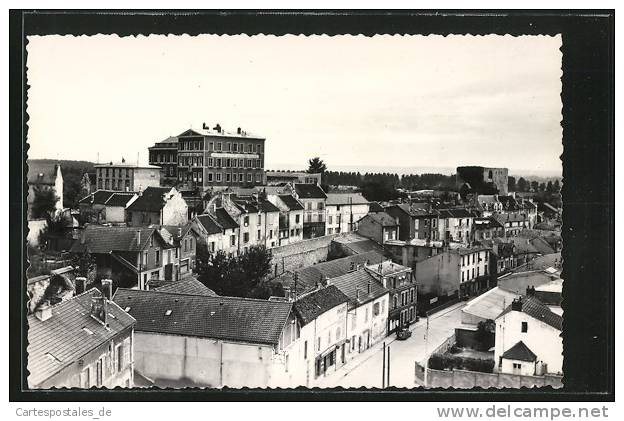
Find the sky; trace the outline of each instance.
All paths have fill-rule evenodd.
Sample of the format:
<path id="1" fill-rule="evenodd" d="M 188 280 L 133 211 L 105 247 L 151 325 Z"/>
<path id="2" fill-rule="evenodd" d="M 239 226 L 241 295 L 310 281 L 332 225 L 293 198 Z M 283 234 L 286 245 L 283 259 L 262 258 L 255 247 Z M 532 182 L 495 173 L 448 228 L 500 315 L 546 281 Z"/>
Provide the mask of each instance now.
<path id="1" fill-rule="evenodd" d="M 29 36 L 27 61 L 30 158 L 75 159 L 105 162 L 121 160 L 147 162 L 147 147 L 189 129 L 218 123 L 229 132 L 239 128 L 266 138 L 266 169 L 304 169 L 310 157 L 320 156 L 331 170 L 365 170 L 376 168 L 393 172 L 427 171 L 438 168 L 447 173 L 459 165 L 478 165 L 510 168 L 511 173 L 561 176 L 562 143 L 561 114 L 561 38 L 544 36 L 333 36 L 157 36 L 119 37 L 115 35 L 91 36 Z"/>

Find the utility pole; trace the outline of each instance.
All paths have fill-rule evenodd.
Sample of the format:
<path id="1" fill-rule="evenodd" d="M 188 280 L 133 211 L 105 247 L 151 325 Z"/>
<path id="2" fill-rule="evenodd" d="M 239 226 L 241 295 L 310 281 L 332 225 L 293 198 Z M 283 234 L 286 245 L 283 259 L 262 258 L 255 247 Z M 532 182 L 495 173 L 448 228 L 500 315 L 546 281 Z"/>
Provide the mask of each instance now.
<path id="1" fill-rule="evenodd" d="M 427 313 L 426 325 L 425 336 L 425 364 L 424 381 L 424 385 L 425 389 L 427 387 L 428 375 L 428 363 L 429 359 L 428 350 L 429 325 L 429 314 Z"/>
<path id="2" fill-rule="evenodd" d="M 382 389 L 386 388 L 385 387 L 385 383 L 386 373 L 385 375 L 386 369 L 386 344 L 384 341 L 383 346 L 383 354 L 382 373 Z"/>
<path id="3" fill-rule="evenodd" d="M 387 386 L 390 387 L 390 347 L 388 347 L 387 354 L 388 361 L 387 362 Z"/>

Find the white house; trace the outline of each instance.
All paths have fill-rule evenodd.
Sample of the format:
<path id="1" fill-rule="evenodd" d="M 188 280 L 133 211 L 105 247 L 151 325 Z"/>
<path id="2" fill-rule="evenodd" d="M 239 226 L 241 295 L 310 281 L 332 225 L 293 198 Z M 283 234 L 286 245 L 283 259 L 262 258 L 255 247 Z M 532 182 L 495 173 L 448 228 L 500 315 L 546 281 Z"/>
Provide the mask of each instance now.
<path id="1" fill-rule="evenodd" d="M 293 310 L 300 325 L 300 338 L 295 346 L 298 352 L 290 354 L 297 357 L 293 361 L 293 387 L 301 386 L 314 387 L 318 378 L 333 372 L 338 368 L 345 364 L 348 350 L 347 327 L 347 305 L 349 298 L 332 284 L 328 286 L 321 286 L 317 289 L 298 298 L 293 305 Z M 298 384 L 295 379 L 304 380 Z"/>
<path id="2" fill-rule="evenodd" d="M 326 208 L 326 235 L 338 233 L 357 231 L 357 222 L 369 213 L 369 209 L 370 205 L 369 201 L 364 198 L 361 193 L 327 193 Z"/>
<path id="3" fill-rule="evenodd" d="M 389 291 L 381 285 L 373 275 L 363 268 L 359 268 L 344 275 L 327 280 L 330 284 L 335 286 L 349 298 L 347 321 L 347 337 L 349 341 L 349 346 L 347 357 L 349 359 L 366 350 L 387 336 L 387 326 L 389 299 Z"/>
<path id="4" fill-rule="evenodd" d="M 138 226 L 155 224 L 164 225 L 186 225 L 188 222 L 188 206 L 181 193 L 172 187 L 149 187 L 144 190 L 139 192 L 137 198 L 126 207 L 128 223 L 132 226 Z"/>
<path id="5" fill-rule="evenodd" d="M 561 334 L 563 318 L 533 296 L 529 295 L 516 300 L 496 319 L 495 348 L 495 370 L 505 373 L 527 375 L 562 374 L 563 354 L 563 346 Z"/>

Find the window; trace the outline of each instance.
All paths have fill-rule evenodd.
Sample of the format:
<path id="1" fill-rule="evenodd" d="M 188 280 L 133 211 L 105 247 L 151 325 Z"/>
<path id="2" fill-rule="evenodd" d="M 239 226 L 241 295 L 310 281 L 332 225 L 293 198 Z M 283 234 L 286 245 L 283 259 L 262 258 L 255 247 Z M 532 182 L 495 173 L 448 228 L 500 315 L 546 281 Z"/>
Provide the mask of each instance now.
<path id="1" fill-rule="evenodd" d="M 231 246 L 235 246 L 236 244 L 236 237 L 235 235 L 231 235 L 230 238 L 230 244 Z"/>
<path id="2" fill-rule="evenodd" d="M 155 252 L 155 260 L 156 264 L 159 264 L 160 262 L 160 252 L 161 251 L 157 250 Z M 186 242 L 185 245 L 186 247 Z"/>
<path id="3" fill-rule="evenodd" d="M 261 230 L 257 230 L 257 240 L 260 240 L 261 238 Z"/>
<path id="4" fill-rule="evenodd" d="M 318 208 L 319 210 L 323 210 L 324 208 L 324 202 L 318 202 Z"/>
<path id="5" fill-rule="evenodd" d="M 216 173 L 216 181 L 219 182 L 220 182 L 222 178 L 222 174 L 220 173 Z"/>
<path id="6" fill-rule="evenodd" d="M 321 339 L 319 336 L 317 339 L 317 351 L 320 351 L 321 349 Z"/>
<path id="7" fill-rule="evenodd" d="M 232 146 L 232 148 L 233 152 L 237 152 L 238 150 L 238 144 L 236 143 L 235 142 Z"/>
<path id="8" fill-rule="evenodd" d="M 379 315 L 380 311 L 380 303 L 375 303 L 373 307 L 373 316 L 375 316 Z"/>
<path id="9" fill-rule="evenodd" d="M 247 232 L 245 233 L 244 233 L 243 237 L 244 243 L 250 242 L 249 241 L 249 233 Z"/>
<path id="10" fill-rule="evenodd" d="M 357 321 L 357 311 L 356 309 L 356 313 L 353 314 L 352 323 L 352 330 L 354 330 L 356 329 Z"/>
<path id="11" fill-rule="evenodd" d="M 116 348 L 115 356 L 116 360 L 116 370 L 117 372 L 121 372 L 123 370 L 125 363 L 123 356 L 123 348 L 122 344 L 118 344 Z"/>
<path id="12" fill-rule="evenodd" d="M 369 310 L 367 307 L 365 310 L 365 318 L 364 322 L 367 323 L 368 323 L 369 315 Z"/>
<path id="13" fill-rule="evenodd" d="M 262 223 L 262 214 L 258 214 L 258 220 L 257 225 L 261 225 Z"/>
<path id="14" fill-rule="evenodd" d="M 331 215 L 328 216 L 328 221 L 327 221 L 329 225 L 333 224 L 333 216 Z"/>
<path id="15" fill-rule="evenodd" d="M 247 226 L 249 225 L 249 216 L 247 215 L 245 216 L 244 217 L 244 225 Z"/>
<path id="16" fill-rule="evenodd" d="M 463 271 L 462 272 L 461 281 L 464 282 L 465 280 L 465 276 L 463 275 L 465 275 Z"/>
<path id="17" fill-rule="evenodd" d="M 414 292 L 415 292 L 413 288 L 411 289 L 410 290 L 410 302 L 414 302 Z"/>
<path id="18" fill-rule="evenodd" d="M 521 332 L 524 333 L 528 332 L 528 323 L 526 322 L 522 322 L 521 327 Z"/>
<path id="19" fill-rule="evenodd" d="M 213 165 L 213 158 L 209 157 L 208 160 L 208 167 L 212 167 Z"/>
<path id="20" fill-rule="evenodd" d="M 333 233 L 333 228 L 328 228 L 328 235 L 332 235 Z"/>
<path id="21" fill-rule="evenodd" d="M 249 173 L 247 175 L 247 182 L 251 183 L 252 181 L 252 175 L 253 174 Z"/>
<path id="22" fill-rule="evenodd" d="M 244 159 L 239 159 L 238 165 L 240 168 L 244 168 Z"/>
<path id="23" fill-rule="evenodd" d="M 216 150 L 218 151 L 222 151 L 222 144 L 221 142 L 217 142 L 216 146 Z"/>
<path id="24" fill-rule="evenodd" d="M 231 143 L 227 142 L 226 145 L 226 151 L 229 152 L 231 151 Z"/>
<path id="25" fill-rule="evenodd" d="M 312 204 L 313 203 L 309 202 L 307 203 L 306 204 L 306 209 L 308 210 L 312 210 Z"/>
<path id="26" fill-rule="evenodd" d="M 270 230 L 269 233 L 269 238 L 273 238 L 273 230 Z"/>
<path id="27" fill-rule="evenodd" d="M 83 388 L 89 388 L 90 386 L 90 367 L 86 367 L 80 374 L 80 387 Z"/>
<path id="28" fill-rule="evenodd" d="M 96 366 L 96 385 L 97 387 L 101 387 L 103 382 L 103 375 L 104 357 L 102 357 L 97 361 Z"/>
<path id="29" fill-rule="evenodd" d="M 262 175 L 260 173 L 256 173 L 255 179 L 257 184 L 261 183 L 262 179 Z"/>
<path id="30" fill-rule="evenodd" d="M 213 174 L 214 173 L 210 172 L 208 174 L 208 182 L 212 182 L 213 180 Z"/>
<path id="31" fill-rule="evenodd" d="M 294 236 L 295 234 L 294 233 L 294 229 L 291 229 L 290 232 L 290 236 Z"/>
<path id="32" fill-rule="evenodd" d="M 233 182 L 237 182 L 237 173 L 233 173 L 232 176 L 232 180 Z"/>
<path id="33" fill-rule="evenodd" d="M 300 223 L 300 216 L 298 213 L 295 217 L 295 223 L 298 223 L 296 224 Z"/>
<path id="34" fill-rule="evenodd" d="M 244 182 L 244 175 L 243 173 L 239 173 L 239 182 L 242 182 L 240 183 Z"/>
<path id="35" fill-rule="evenodd" d="M 231 175 L 230 173 L 226 173 L 226 180 L 224 181 L 228 182 L 231 182 Z"/>
<path id="36" fill-rule="evenodd" d="M 304 344 L 304 359 L 308 360 L 307 359 L 307 353 L 308 345 L 308 341 L 305 341 Z"/>

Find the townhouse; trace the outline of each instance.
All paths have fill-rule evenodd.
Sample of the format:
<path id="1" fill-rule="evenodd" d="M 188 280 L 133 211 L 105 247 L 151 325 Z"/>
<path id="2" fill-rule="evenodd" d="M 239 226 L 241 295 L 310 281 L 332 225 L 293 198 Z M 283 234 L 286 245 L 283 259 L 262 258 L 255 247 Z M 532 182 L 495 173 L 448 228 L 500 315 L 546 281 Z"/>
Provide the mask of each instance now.
<path id="1" fill-rule="evenodd" d="M 438 223 L 437 215 L 429 203 L 401 203 L 391 205 L 385 208 L 386 213 L 399 220 L 399 235 L 398 239 L 405 241 L 416 239 L 423 239 L 438 240 L 437 221 Z"/>
<path id="2" fill-rule="evenodd" d="M 357 224 L 359 220 L 369 213 L 369 201 L 364 198 L 361 193 L 326 193 L 327 198 L 325 206 L 326 212 L 326 235 L 330 235 L 335 233 L 352 232 L 357 230 Z"/>
<path id="3" fill-rule="evenodd" d="M 71 248 L 71 253 L 81 253 L 88 251 L 96 259 L 97 275 L 101 278 L 115 279 L 115 287 L 122 285 L 148 289 L 149 280 L 173 280 L 174 271 L 172 267 L 177 259 L 175 255 L 176 247 L 165 240 L 162 236 L 159 229 L 155 227 L 109 227 L 94 225 L 87 225 L 83 230 L 80 238 L 74 242 Z"/>
<path id="4" fill-rule="evenodd" d="M 279 246 L 295 243 L 303 239 L 303 231 L 304 209 L 303 205 L 293 196 L 288 194 L 268 194 L 267 199 L 279 209 Z"/>
<path id="5" fill-rule="evenodd" d="M 377 213 L 370 213 L 361 218 L 358 223 L 357 233 L 374 241 L 380 244 L 384 244 L 388 241 L 399 239 L 400 225 L 398 219 L 384 212 L 379 212 Z"/>
<path id="6" fill-rule="evenodd" d="M 149 187 L 144 190 L 138 192 L 138 197 L 126 207 L 127 219 L 129 225 L 134 226 L 142 226 L 154 224 L 165 225 L 184 225 L 188 223 L 188 206 L 181 194 L 177 191 L 175 187 Z"/>
<path id="7" fill-rule="evenodd" d="M 78 204 L 79 206 L 80 216 L 83 223 L 107 223 L 120 224 L 126 222 L 126 207 L 138 198 L 138 194 L 131 192 L 121 192 L 106 190 L 98 190 L 80 200 Z"/>
<path id="8" fill-rule="evenodd" d="M 363 268 L 361 268 L 346 274 L 329 280 L 329 285 L 334 285 L 349 298 L 347 310 L 347 337 L 349 341 L 349 346 L 346 356 L 347 360 L 366 350 L 387 336 L 389 296 L 389 291 L 380 284 L 372 274 Z"/>
<path id="9" fill-rule="evenodd" d="M 129 388 L 134 386 L 133 332 L 136 320 L 117 305 L 110 300 L 111 280 L 101 282 L 107 292 L 103 293 L 94 288 L 54 305 L 44 304 L 38 307 L 34 313 L 28 316 L 28 342 L 27 351 L 28 387 L 32 389 L 71 388 L 105 388 L 124 387 Z"/>
<path id="10" fill-rule="evenodd" d="M 416 321 L 417 315 L 417 286 L 410 268 L 386 260 L 378 264 L 368 265 L 365 269 L 385 288 L 389 291 L 389 297 L 387 330 L 388 334 L 392 333 L 402 326 L 408 325 Z"/>
<path id="11" fill-rule="evenodd" d="M 454 209 L 441 209 L 437 210 L 438 217 L 437 228 L 438 233 L 435 239 L 439 239 L 448 242 L 457 242 L 465 244 L 469 244 L 472 240 L 473 219 L 479 215 L 474 212 L 464 208 L 456 208 Z"/>
<path id="12" fill-rule="evenodd" d="M 160 187 L 160 167 L 150 165 L 146 166 L 142 166 L 135 164 L 126 163 L 123 159 L 121 163 L 116 163 L 98 164 L 94 166 L 96 171 L 97 189 L 120 191 L 138 191 L 143 190 L 149 187 Z"/>
<path id="13" fill-rule="evenodd" d="M 325 207 L 327 196 L 320 186 L 313 184 L 304 184 L 298 183 L 294 185 L 294 196 L 301 202 L 304 207 L 303 234 L 304 239 L 313 238 L 326 235 L 326 228 Z"/>
<path id="14" fill-rule="evenodd" d="M 300 326 L 300 337 L 297 344 L 298 350 L 297 360 L 293 361 L 293 370 L 297 370 L 296 379 L 306 380 L 298 384 L 292 384 L 293 387 L 299 386 L 314 387 L 317 380 L 329 373 L 333 372 L 346 363 L 348 345 L 347 328 L 347 306 L 350 299 L 334 285 L 320 286 L 318 288 L 297 299 L 293 305 L 293 311 Z"/>
<path id="15" fill-rule="evenodd" d="M 160 227 L 160 234 L 167 242 L 175 247 L 174 256 L 174 264 L 171 266 L 166 266 L 164 271 L 173 270 L 173 274 L 170 275 L 165 272 L 165 279 L 173 279 L 177 280 L 191 274 L 195 267 L 197 248 L 197 242 L 199 238 L 199 233 L 195 226 L 190 222 L 183 226 L 178 226 L 164 225 Z"/>
<path id="16" fill-rule="evenodd" d="M 507 237 L 518 235 L 521 231 L 530 227 L 529 219 L 527 214 L 519 212 L 515 212 L 511 213 L 493 214 L 491 218 L 495 220 L 499 225 L 503 227 L 504 235 Z"/>

